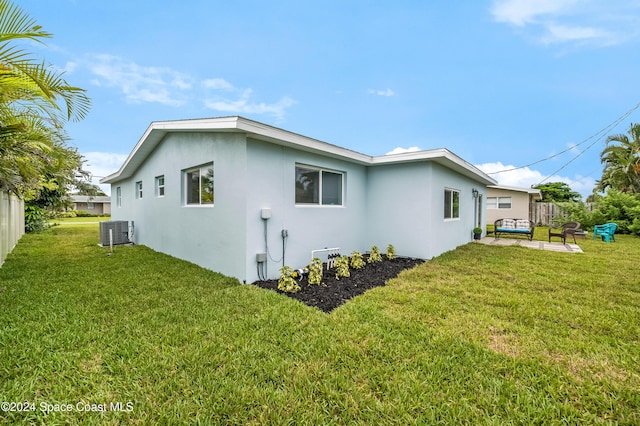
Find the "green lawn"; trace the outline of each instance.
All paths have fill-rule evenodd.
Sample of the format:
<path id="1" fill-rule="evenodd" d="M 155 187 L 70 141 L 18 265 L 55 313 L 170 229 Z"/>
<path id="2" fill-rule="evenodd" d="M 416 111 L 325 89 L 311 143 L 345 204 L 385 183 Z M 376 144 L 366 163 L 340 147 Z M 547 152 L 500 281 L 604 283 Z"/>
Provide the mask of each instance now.
<path id="1" fill-rule="evenodd" d="M 140 246 L 117 247 L 111 257 L 99 246 L 96 225 L 59 225 L 41 234 L 24 236 L 0 270 L 0 401 L 29 402 L 35 405 L 12 404 L 0 411 L 0 423 L 47 424 L 437 424 L 547 424 L 640 423 L 640 280 L 637 275 L 640 239 L 621 235 L 611 244 L 590 240 L 578 241 L 585 254 L 553 253 L 519 247 L 498 247 L 472 243 L 447 253 L 326 314 L 275 293 L 250 286 Z M 545 230 L 539 229 L 536 238 L 544 239 Z"/>

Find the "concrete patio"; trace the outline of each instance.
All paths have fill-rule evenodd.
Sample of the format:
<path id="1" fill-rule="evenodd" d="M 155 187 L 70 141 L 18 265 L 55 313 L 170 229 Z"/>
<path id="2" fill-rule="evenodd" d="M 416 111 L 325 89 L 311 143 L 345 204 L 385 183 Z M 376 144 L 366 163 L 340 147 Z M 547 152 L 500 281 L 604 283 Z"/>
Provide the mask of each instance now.
<path id="1" fill-rule="evenodd" d="M 576 253 L 583 253 L 582 249 L 576 244 L 572 244 L 568 243 L 564 244 L 560 242 L 550 242 L 535 240 L 531 241 L 524 239 L 496 238 L 491 236 L 482 238 L 479 242 L 483 244 L 505 246 L 511 246 L 516 245 L 536 249 L 559 252 Z"/>

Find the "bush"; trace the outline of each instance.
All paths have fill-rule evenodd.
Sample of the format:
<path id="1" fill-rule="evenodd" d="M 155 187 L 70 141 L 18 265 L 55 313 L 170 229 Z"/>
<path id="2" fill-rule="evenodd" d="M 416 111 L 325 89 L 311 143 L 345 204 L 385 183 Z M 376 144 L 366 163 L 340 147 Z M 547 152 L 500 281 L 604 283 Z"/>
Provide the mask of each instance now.
<path id="1" fill-rule="evenodd" d="M 365 266 L 365 262 L 364 262 L 362 254 L 356 251 L 351 252 L 350 266 L 355 269 L 360 269 Z"/>
<path id="2" fill-rule="evenodd" d="M 297 283 L 293 276 L 293 269 L 288 266 L 283 266 L 280 270 L 281 273 L 278 282 L 278 289 L 284 292 L 291 293 L 295 293 L 299 291 L 301 287 Z"/>
<path id="3" fill-rule="evenodd" d="M 68 211 L 59 213 L 57 216 L 57 218 L 73 218 L 77 217 L 76 211 L 71 210 L 73 211 Z"/>
<path id="4" fill-rule="evenodd" d="M 568 213 L 566 220 L 571 220 L 580 222 L 582 229 L 592 229 L 594 225 L 610 222 L 616 223 L 618 227 L 616 232 L 623 233 L 632 233 L 640 236 L 640 194 L 630 194 L 610 189 L 605 196 L 600 198 L 596 208 L 590 212 L 584 203 L 566 203 L 561 205 Z"/>
<path id="5" fill-rule="evenodd" d="M 29 233 L 33 233 L 40 232 L 48 228 L 48 218 L 46 210 L 42 208 L 32 205 L 25 205 L 25 232 Z"/>
<path id="6" fill-rule="evenodd" d="M 323 265 L 321 259 L 316 257 L 312 259 L 310 266 L 309 264 L 308 285 L 319 285 L 322 280 L 322 273 Z"/>
<path id="7" fill-rule="evenodd" d="M 370 255 L 368 259 L 368 263 L 379 262 L 383 261 L 378 247 L 374 245 L 371 249 Z"/>
<path id="8" fill-rule="evenodd" d="M 88 212 L 89 211 L 83 210 L 76 210 L 76 216 L 79 217 L 89 217 L 94 216 Z"/>
<path id="9" fill-rule="evenodd" d="M 335 260 L 336 274 L 336 279 L 340 279 L 342 277 L 350 277 L 349 264 L 349 258 L 346 256 L 342 256 Z"/>
<path id="10" fill-rule="evenodd" d="M 394 246 L 391 244 L 390 243 L 387 247 L 386 257 L 390 260 L 395 258 L 396 256 L 396 254 Z"/>

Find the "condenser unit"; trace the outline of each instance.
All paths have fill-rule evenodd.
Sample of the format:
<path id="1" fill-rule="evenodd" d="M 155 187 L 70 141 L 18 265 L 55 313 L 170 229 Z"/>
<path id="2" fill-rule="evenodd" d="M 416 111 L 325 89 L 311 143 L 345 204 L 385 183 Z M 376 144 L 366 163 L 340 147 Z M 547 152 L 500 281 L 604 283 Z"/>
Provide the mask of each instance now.
<path id="1" fill-rule="evenodd" d="M 112 243 L 113 245 L 129 243 L 129 226 L 128 221 L 107 221 L 103 222 L 100 222 L 100 244 L 103 246 L 108 246 Z M 112 242 L 110 239 L 110 234 L 112 237 Z"/>

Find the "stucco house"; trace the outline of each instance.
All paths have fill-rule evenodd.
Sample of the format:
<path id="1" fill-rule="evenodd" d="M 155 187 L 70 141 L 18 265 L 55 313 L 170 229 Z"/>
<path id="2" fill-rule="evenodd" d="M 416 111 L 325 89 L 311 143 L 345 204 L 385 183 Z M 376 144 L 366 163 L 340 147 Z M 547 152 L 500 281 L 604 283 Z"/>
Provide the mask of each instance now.
<path id="1" fill-rule="evenodd" d="M 111 185 L 112 219 L 133 222 L 132 241 L 250 283 L 264 276 L 276 278 L 283 263 L 298 269 L 310 263 L 312 250 L 339 247 L 342 255 L 355 250 L 365 253 L 375 244 L 383 251 L 392 243 L 399 255 L 428 259 L 471 241 L 473 227 L 486 221 L 483 199 L 487 185 L 497 184 L 492 178 L 446 149 L 441 149 L 373 157 L 235 115 L 230 117 L 155 122 L 151 123 L 120 169 L 100 181 Z"/>
<path id="2" fill-rule="evenodd" d="M 541 192 L 537 189 L 495 185 L 487 185 L 487 224 L 492 224 L 497 220 L 503 218 L 529 219 L 533 220 L 535 202 L 541 200 Z"/>

